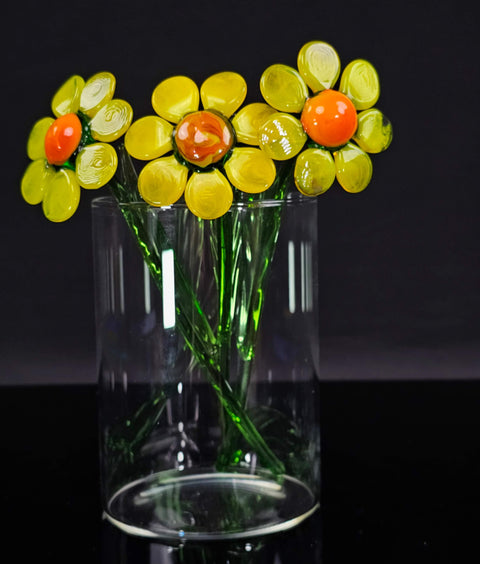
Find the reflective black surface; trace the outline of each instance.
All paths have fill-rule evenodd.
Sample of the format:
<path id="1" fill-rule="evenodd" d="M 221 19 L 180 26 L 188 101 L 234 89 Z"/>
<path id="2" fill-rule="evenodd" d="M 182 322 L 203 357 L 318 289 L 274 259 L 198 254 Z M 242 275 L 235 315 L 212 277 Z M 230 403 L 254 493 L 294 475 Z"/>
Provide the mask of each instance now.
<path id="1" fill-rule="evenodd" d="M 480 382 L 433 382 L 322 383 L 321 387 L 323 475 L 321 509 L 310 521 L 288 533 L 245 542 L 217 543 L 207 546 L 169 547 L 124 535 L 102 520 L 99 496 L 96 409 L 96 391 L 94 386 L 1 387 L 0 398 L 2 503 L 4 522 L 2 526 L 2 561 L 64 563 L 82 562 L 108 564 L 221 564 L 333 564 L 346 562 L 395 563 L 457 563 L 478 561 L 479 548 L 476 539 L 480 522 Z"/>

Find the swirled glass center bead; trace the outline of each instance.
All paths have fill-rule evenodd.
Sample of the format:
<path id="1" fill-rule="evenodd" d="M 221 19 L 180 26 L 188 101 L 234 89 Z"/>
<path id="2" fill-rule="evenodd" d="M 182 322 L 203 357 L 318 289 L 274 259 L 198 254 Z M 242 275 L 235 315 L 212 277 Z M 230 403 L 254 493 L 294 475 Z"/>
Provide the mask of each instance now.
<path id="1" fill-rule="evenodd" d="M 174 132 L 174 141 L 179 154 L 188 162 L 203 168 L 220 161 L 230 150 L 233 146 L 234 140 L 234 136 L 233 129 L 228 120 L 219 114 L 206 110 L 189 113 L 179 122 Z"/>

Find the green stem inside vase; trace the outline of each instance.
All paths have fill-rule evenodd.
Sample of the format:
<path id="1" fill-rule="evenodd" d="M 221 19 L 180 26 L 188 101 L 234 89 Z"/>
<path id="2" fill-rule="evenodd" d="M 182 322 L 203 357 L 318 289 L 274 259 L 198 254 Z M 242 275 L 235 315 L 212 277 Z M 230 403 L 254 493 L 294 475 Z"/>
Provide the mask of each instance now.
<path id="1" fill-rule="evenodd" d="M 219 218 L 219 232 L 217 244 L 221 250 L 217 252 L 221 309 L 220 326 L 223 330 L 221 345 L 226 347 L 225 357 L 230 361 L 230 352 L 234 339 L 237 350 L 235 397 L 243 409 L 247 410 L 248 392 L 254 362 L 259 325 L 268 283 L 268 276 L 275 251 L 283 212 L 283 204 L 264 209 L 261 214 L 242 214 L 242 208 L 236 208 L 225 218 Z M 227 421 L 224 428 L 224 439 L 218 462 L 219 467 L 224 469 L 239 462 L 244 453 L 239 448 L 238 428 Z M 271 189 L 270 197 L 283 202 L 287 186 L 286 179 L 290 168 L 284 166 L 278 171 L 275 185 Z M 225 374 L 229 374 L 228 365 Z"/>
<path id="2" fill-rule="evenodd" d="M 175 255 L 174 268 L 176 284 L 176 304 L 177 326 L 193 356 L 204 369 L 207 380 L 212 387 L 228 417 L 227 430 L 232 428 L 239 432 L 258 456 L 263 465 L 276 476 L 284 474 L 284 465 L 270 449 L 250 419 L 245 408 L 245 397 L 239 397 L 233 390 L 228 380 L 230 357 L 230 344 L 232 339 L 231 320 L 234 281 L 231 276 L 235 270 L 232 266 L 232 235 L 231 216 L 227 214 L 229 218 L 221 221 L 218 233 L 219 247 L 218 255 L 220 262 L 219 274 L 220 300 L 221 305 L 218 330 L 216 335 Z M 173 249 L 162 225 L 159 221 L 153 240 L 146 225 L 141 206 L 121 204 L 134 204 L 140 201 L 136 188 L 136 175 L 127 154 L 121 149 L 121 175 L 119 181 L 111 183 L 111 189 L 120 205 L 120 209 L 138 244 L 143 257 L 158 288 L 162 290 L 162 251 Z M 254 315 L 253 323 L 254 331 L 247 322 L 248 332 L 245 337 L 255 339 L 258 326 L 258 306 L 249 307 Z M 243 371 L 241 390 L 248 386 L 250 367 Z M 241 230 L 237 230 L 234 238 L 241 237 Z M 254 355 L 247 359 L 249 366 Z M 254 347 L 253 341 L 247 348 Z"/>

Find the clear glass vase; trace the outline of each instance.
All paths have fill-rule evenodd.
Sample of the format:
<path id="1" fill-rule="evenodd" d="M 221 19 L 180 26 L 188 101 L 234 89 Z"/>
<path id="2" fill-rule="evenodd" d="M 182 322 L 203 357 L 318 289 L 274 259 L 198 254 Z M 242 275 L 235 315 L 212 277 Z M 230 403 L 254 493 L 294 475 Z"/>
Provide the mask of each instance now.
<path id="1" fill-rule="evenodd" d="M 199 220 L 182 204 L 157 209 L 142 203 L 119 205 L 107 196 L 92 201 L 93 221 L 99 387 L 99 412 L 102 495 L 106 518 L 128 533 L 172 541 L 246 538 L 285 530 L 301 522 L 317 508 L 320 483 L 320 443 L 318 383 L 318 353 L 317 200 L 295 195 L 286 199 L 237 204 L 223 217 L 212 221 Z"/>

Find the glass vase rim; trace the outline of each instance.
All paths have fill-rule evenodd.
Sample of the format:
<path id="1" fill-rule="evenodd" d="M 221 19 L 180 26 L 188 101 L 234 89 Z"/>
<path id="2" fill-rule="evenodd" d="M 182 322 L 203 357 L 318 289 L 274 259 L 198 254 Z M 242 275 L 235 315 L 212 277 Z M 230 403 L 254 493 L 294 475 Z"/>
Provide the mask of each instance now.
<path id="1" fill-rule="evenodd" d="M 226 212 L 228 213 L 234 210 L 265 208 L 275 207 L 283 205 L 291 206 L 304 205 L 313 205 L 317 203 L 317 198 L 303 195 L 299 192 L 295 193 L 293 192 L 286 195 L 284 199 L 271 199 L 267 198 L 259 200 L 233 202 L 230 209 Z M 181 210 L 189 210 L 184 201 L 180 201 L 170 205 L 164 206 L 153 206 L 142 200 L 124 203 L 118 202 L 114 196 L 108 195 L 94 197 L 91 202 L 92 209 L 107 209 L 118 208 L 122 209 L 135 208 L 141 208 L 156 211 L 165 211 L 178 209 Z"/>

